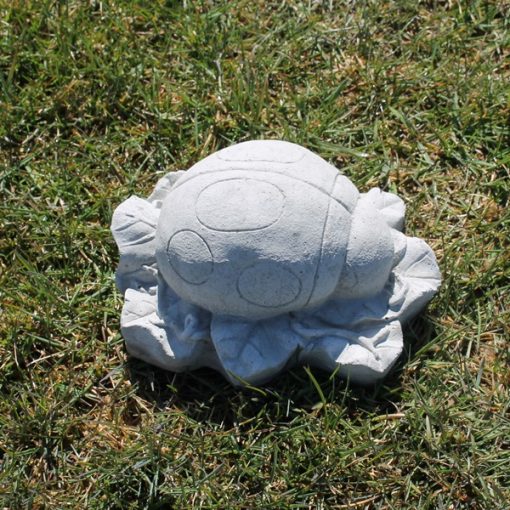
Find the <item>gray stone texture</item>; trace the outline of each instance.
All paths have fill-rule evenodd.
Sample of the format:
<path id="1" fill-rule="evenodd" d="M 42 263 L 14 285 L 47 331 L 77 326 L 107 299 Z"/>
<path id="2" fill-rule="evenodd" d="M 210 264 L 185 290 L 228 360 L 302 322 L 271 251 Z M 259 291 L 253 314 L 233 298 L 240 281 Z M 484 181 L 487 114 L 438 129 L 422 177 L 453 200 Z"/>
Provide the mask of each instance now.
<path id="1" fill-rule="evenodd" d="M 170 173 L 158 181 L 155 191 L 146 201 L 133 196 L 118 206 L 113 216 L 112 231 L 121 252 L 116 281 L 126 300 L 120 325 L 130 354 L 169 370 L 180 371 L 208 365 L 223 372 L 233 384 L 262 384 L 287 366 L 306 363 L 330 370 L 359 383 L 369 384 L 385 376 L 402 351 L 401 322 L 418 312 L 437 291 L 441 278 L 433 252 L 425 242 L 403 235 L 405 205 L 397 196 L 375 188 L 361 195 L 353 184 L 334 167 L 303 147 L 283 141 L 254 141 L 237 144 L 206 157 L 185 172 Z"/>

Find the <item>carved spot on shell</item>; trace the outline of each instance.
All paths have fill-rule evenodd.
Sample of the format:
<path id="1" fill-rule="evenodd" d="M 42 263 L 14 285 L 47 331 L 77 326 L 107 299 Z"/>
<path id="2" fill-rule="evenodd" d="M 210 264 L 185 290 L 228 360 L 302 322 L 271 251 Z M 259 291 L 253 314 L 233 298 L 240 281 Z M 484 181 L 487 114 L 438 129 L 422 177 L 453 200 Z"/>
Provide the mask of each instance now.
<path id="1" fill-rule="evenodd" d="M 213 271 L 213 258 L 207 242 L 198 234 L 190 230 L 182 230 L 173 235 L 170 239 L 167 246 L 167 254 L 169 263 L 175 272 L 185 281 L 191 284 L 198 285 L 205 283 L 208 279 Z"/>
<path id="2" fill-rule="evenodd" d="M 230 232 L 259 230 L 274 224 L 282 214 L 285 201 L 285 196 L 279 188 L 272 184 L 254 179 L 234 178 L 214 183 L 208 186 L 200 193 L 196 205 L 196 214 L 199 221 L 205 226 L 213 230 Z"/>
<path id="3" fill-rule="evenodd" d="M 244 270 L 239 277 L 237 286 L 240 296 L 247 301 L 253 304 L 263 307 L 275 307 L 288 305 L 298 297 L 301 291 L 301 280 L 289 270 L 275 263 L 264 261 L 256 264 Z"/>

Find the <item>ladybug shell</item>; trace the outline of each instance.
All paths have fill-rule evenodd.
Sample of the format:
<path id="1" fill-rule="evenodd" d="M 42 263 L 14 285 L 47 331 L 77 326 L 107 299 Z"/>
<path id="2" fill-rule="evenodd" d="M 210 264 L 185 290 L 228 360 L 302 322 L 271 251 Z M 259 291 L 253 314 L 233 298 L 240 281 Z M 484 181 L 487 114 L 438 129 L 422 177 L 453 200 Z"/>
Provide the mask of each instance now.
<path id="1" fill-rule="evenodd" d="M 251 141 L 235 145 L 215 153 L 194 165 L 176 183 L 164 201 L 156 231 L 156 257 L 161 275 L 171 288 L 182 298 L 214 313 L 254 319 L 261 319 L 322 304 L 334 292 L 345 264 L 352 214 L 357 202 L 359 193 L 353 184 L 323 159 L 300 146 L 283 141 Z"/>

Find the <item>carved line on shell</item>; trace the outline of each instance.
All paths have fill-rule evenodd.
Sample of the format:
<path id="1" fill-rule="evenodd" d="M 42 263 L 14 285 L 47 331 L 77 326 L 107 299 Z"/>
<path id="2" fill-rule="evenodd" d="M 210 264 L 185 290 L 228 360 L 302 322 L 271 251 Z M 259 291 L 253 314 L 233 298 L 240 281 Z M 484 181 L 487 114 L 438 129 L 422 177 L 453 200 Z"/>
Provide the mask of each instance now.
<path id="1" fill-rule="evenodd" d="M 183 280 L 188 283 L 192 285 L 201 285 L 207 281 L 214 270 L 214 258 L 212 254 L 212 250 L 206 240 L 196 232 L 190 229 L 181 229 L 173 234 L 168 241 L 166 249 L 167 259 L 171 267 L 176 274 Z M 210 269 L 207 275 L 203 278 L 198 281 L 193 281 L 188 278 L 184 277 L 179 270 L 175 266 L 169 253 L 170 244 L 175 237 L 182 233 L 190 233 L 197 237 L 205 246 L 207 248 L 210 258 Z"/>
<path id="2" fill-rule="evenodd" d="M 280 220 L 283 215 L 285 208 L 285 201 L 287 197 L 284 191 L 280 187 L 273 183 L 268 183 L 261 179 L 250 177 L 233 177 L 231 178 L 226 178 L 209 184 L 200 192 L 195 205 L 195 216 L 199 223 L 205 228 L 212 231 L 236 233 L 234 232 L 250 232 L 263 230 L 272 226 Z M 197 210 L 200 198 L 204 192 L 211 187 L 223 182 L 234 181 L 237 180 L 248 181 L 250 180 L 260 182 L 265 184 L 269 184 L 278 190 L 283 197 L 283 204 L 277 218 L 265 225 L 261 227 L 241 229 L 227 229 L 213 228 L 203 222 L 200 218 L 199 212 Z"/>
<path id="3" fill-rule="evenodd" d="M 291 176 L 284 173 L 281 173 L 275 170 L 267 170 L 250 168 L 249 171 L 254 172 L 279 175 L 284 177 L 302 182 L 316 189 L 342 205 L 348 212 L 352 213 L 355 207 L 351 207 L 342 201 L 337 197 L 331 195 L 334 189 L 332 187 L 329 194 L 321 187 L 306 180 L 293 175 Z M 172 189 L 173 190 L 197 178 L 210 175 L 217 173 L 231 171 L 248 171 L 244 168 L 230 167 L 205 172 L 193 175 L 188 178 L 184 176 L 176 182 Z M 337 172 L 334 179 L 334 183 L 340 175 L 344 175 Z"/>
<path id="4" fill-rule="evenodd" d="M 251 304 L 258 306 L 262 308 L 268 308 L 268 309 L 281 307 L 286 306 L 295 301 L 296 301 L 301 294 L 302 290 L 302 284 L 301 280 L 293 271 L 288 268 L 282 268 L 280 269 L 290 274 L 294 278 L 298 285 L 298 289 L 293 298 L 285 302 L 281 303 L 277 305 L 272 304 L 270 305 L 265 305 L 255 301 L 251 300 L 244 296 L 240 287 L 240 279 L 243 274 L 251 269 L 255 268 L 261 263 L 255 263 L 245 268 L 242 272 L 236 283 L 236 289 L 238 294 L 242 299 Z"/>
<path id="5" fill-rule="evenodd" d="M 316 266 L 315 271 L 312 288 L 306 302 L 304 306 L 308 305 L 314 293 L 317 282 L 319 277 L 319 273 L 323 256 L 324 248 L 324 238 L 327 225 L 329 219 L 331 206 L 331 201 L 334 199 L 331 195 L 334 189 L 339 173 L 333 181 L 330 191 L 330 200 L 328 200 L 328 206 L 326 211 L 326 215 L 324 221 L 321 235 L 321 239 L 319 259 Z"/>

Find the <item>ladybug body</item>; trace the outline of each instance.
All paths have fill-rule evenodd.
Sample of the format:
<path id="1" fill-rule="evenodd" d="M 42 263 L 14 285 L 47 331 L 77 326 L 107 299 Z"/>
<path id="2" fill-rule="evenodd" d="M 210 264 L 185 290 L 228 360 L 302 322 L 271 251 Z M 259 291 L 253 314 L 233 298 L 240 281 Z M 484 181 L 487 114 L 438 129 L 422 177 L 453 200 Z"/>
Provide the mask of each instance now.
<path id="1" fill-rule="evenodd" d="M 391 269 L 394 252 L 393 240 L 387 223 L 374 211 L 359 201 L 359 193 L 354 185 L 323 159 L 298 145 L 279 141 L 250 141 L 233 146 L 215 153 L 193 166 L 177 181 L 164 201 L 156 230 L 156 258 L 161 276 L 172 289 L 184 299 L 216 314 L 256 319 L 264 319 L 287 312 L 313 308 L 332 298 L 356 298 L 377 293 L 385 284 Z M 364 275 L 365 286 L 360 284 L 360 273 Z"/>

